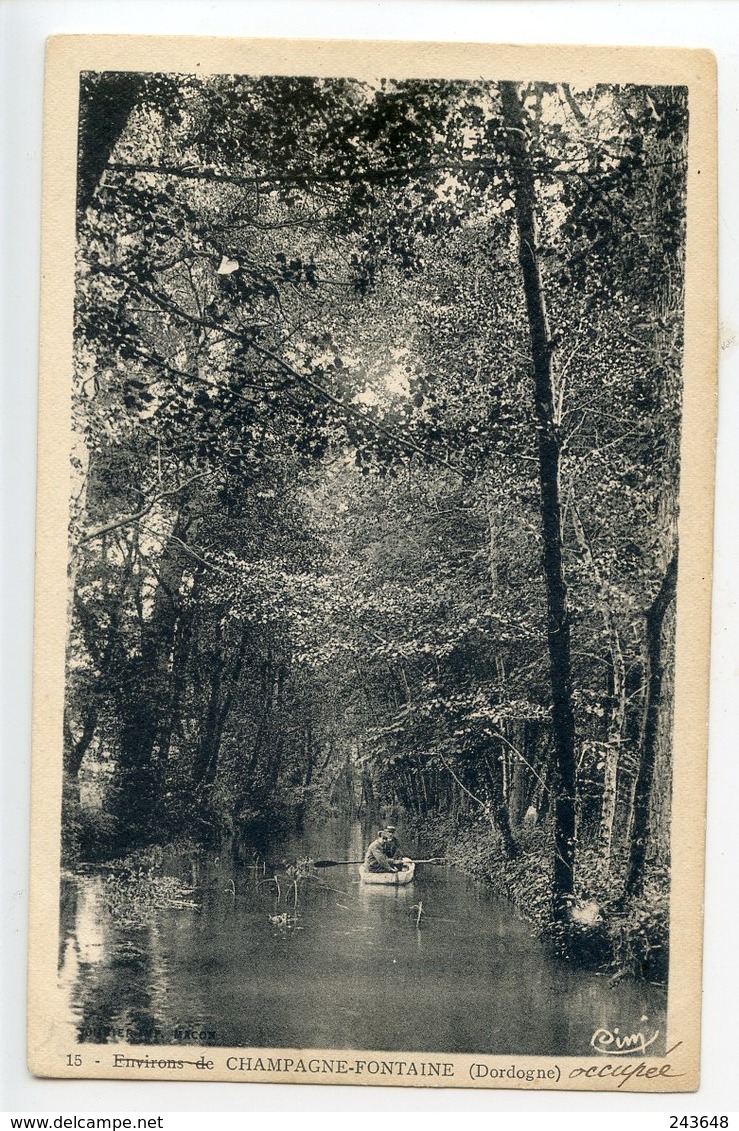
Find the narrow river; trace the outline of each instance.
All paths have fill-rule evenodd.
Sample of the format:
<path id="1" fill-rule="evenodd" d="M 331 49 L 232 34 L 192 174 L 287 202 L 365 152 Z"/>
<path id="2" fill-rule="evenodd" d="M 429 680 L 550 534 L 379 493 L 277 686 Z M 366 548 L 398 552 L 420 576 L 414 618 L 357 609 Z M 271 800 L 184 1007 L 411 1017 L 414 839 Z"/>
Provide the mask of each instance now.
<path id="1" fill-rule="evenodd" d="M 359 885 L 356 866 L 332 867 L 300 883 L 296 909 L 289 881 L 283 877 L 279 901 L 276 886 L 227 857 L 169 854 L 164 870 L 196 888 L 180 905 L 149 909 L 133 920 L 108 909 L 101 875 L 78 875 L 64 879 L 59 974 L 68 1005 L 68 1021 L 78 1040 L 250 1047 L 332 1048 L 546 1055 L 589 1055 L 591 1034 L 601 1026 L 626 1032 L 660 1030 L 651 1052 L 664 1051 L 665 995 L 659 988 L 627 980 L 611 988 L 607 977 L 578 970 L 553 956 L 511 906 L 465 876 L 445 866 L 419 866 L 413 884 L 395 889 Z M 359 859 L 373 828 L 334 820 L 308 825 L 302 837 L 289 840 L 272 858 Z M 417 924 L 419 902 L 425 912 Z"/>

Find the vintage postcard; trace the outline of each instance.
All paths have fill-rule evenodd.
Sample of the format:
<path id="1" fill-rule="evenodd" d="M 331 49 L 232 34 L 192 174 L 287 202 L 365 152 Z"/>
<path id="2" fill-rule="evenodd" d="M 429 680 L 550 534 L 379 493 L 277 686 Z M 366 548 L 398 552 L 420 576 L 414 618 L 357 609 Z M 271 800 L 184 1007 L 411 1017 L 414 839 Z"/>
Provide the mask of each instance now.
<path id="1" fill-rule="evenodd" d="M 57 37 L 47 45 L 29 1006 L 29 1067 L 41 1076 L 633 1091 L 693 1091 L 699 1078 L 702 894 L 716 363 L 716 169 L 715 60 L 704 51 L 125 37 Z"/>

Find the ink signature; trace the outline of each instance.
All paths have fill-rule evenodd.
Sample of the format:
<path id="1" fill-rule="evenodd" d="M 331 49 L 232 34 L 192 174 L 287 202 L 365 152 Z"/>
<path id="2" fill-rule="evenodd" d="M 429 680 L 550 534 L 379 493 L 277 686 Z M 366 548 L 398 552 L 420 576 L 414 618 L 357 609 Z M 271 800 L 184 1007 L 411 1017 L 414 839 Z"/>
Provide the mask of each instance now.
<path id="1" fill-rule="evenodd" d="M 640 1053 L 645 1054 L 647 1049 L 655 1042 L 660 1033 L 659 1029 L 655 1030 L 651 1036 L 647 1036 L 645 1032 L 639 1031 L 626 1034 L 622 1034 L 617 1026 L 611 1030 L 602 1026 L 594 1032 L 590 1041 L 591 1047 L 597 1052 L 603 1055 L 612 1056 L 632 1055 Z"/>

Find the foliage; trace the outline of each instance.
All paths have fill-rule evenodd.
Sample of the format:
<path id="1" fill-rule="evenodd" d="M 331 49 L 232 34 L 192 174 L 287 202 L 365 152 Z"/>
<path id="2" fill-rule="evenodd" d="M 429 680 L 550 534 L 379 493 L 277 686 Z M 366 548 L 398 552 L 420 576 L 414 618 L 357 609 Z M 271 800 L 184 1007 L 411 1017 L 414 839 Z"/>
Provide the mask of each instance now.
<path id="1" fill-rule="evenodd" d="M 103 894 L 105 906 L 118 922 L 133 927 L 141 926 L 153 910 L 172 907 L 197 909 L 198 905 L 192 898 L 192 889 L 186 887 L 180 879 L 162 872 L 162 854 L 149 850 L 128 856 L 117 862 L 117 866 L 105 876 Z"/>
<path id="2" fill-rule="evenodd" d="M 613 964 L 620 976 L 629 975 L 655 982 L 666 984 L 668 975 L 669 935 L 669 906 L 667 878 L 655 868 L 648 878 L 644 892 L 639 898 L 631 901 L 624 913 L 613 919 L 610 931 L 614 955 Z"/>
<path id="3" fill-rule="evenodd" d="M 118 75 L 83 79 L 76 323 L 70 625 L 65 723 L 65 825 L 68 851 L 95 857 L 189 833 L 203 841 L 255 839 L 296 821 L 309 801 L 354 807 L 387 800 L 419 822 L 442 821 L 469 832 L 469 865 L 505 877 L 506 891 L 540 923 L 551 915 L 552 823 L 567 802 L 576 816 L 574 897 L 609 899 L 619 893 L 631 845 L 650 840 L 644 872 L 669 856 L 665 817 L 639 828 L 643 735 L 650 608 L 675 548 L 679 443 L 686 112 L 684 90 L 600 85 L 588 91 L 535 83 L 518 90 L 526 147 L 514 146 L 496 83 L 161 76 L 134 85 Z M 532 380 L 532 338 L 515 222 L 524 154 L 532 182 L 536 264 L 550 323 L 551 437 L 557 453 L 558 513 L 541 494 L 540 425 Z M 546 530 L 559 554 L 570 638 L 575 798 L 562 785 L 551 656 L 551 575 Z M 657 915 L 643 927 L 635 909 L 623 946 L 624 964 L 637 967 L 662 929 Z M 663 706 L 656 790 L 669 786 L 669 688 Z M 104 796 L 93 819 L 80 805 L 86 776 Z M 105 118 L 112 97 L 128 112 Z"/>

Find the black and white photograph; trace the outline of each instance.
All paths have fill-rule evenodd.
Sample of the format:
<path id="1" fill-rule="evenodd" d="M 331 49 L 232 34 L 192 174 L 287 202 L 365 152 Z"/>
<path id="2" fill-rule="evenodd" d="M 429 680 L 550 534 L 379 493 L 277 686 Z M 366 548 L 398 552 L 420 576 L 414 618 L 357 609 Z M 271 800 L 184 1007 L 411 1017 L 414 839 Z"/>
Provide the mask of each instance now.
<path id="1" fill-rule="evenodd" d="M 655 81 L 614 78 L 614 62 L 533 66 L 531 58 L 443 67 L 383 64 L 379 46 L 301 52 L 242 50 L 243 67 L 205 65 L 195 42 L 187 69 L 142 46 L 140 64 L 65 67 L 75 98 L 62 131 L 71 170 L 64 279 L 46 270 L 42 378 L 57 391 L 41 405 L 56 440 L 40 479 L 39 524 L 49 481 L 66 502 L 37 592 L 37 640 L 55 640 L 37 672 L 35 954 L 54 948 L 54 968 L 32 977 L 32 1068 L 40 1074 L 372 1084 L 681 1091 L 696 1086 L 700 922 L 707 682 L 713 403 L 711 216 L 690 213 L 690 176 L 711 184 L 711 67 L 699 52 L 655 64 Z M 685 331 L 691 255 L 704 258 L 691 316 L 709 311 L 701 355 Z M 701 143 L 708 162 L 696 170 L 691 147 Z M 73 41 L 58 41 L 58 73 Z"/>

